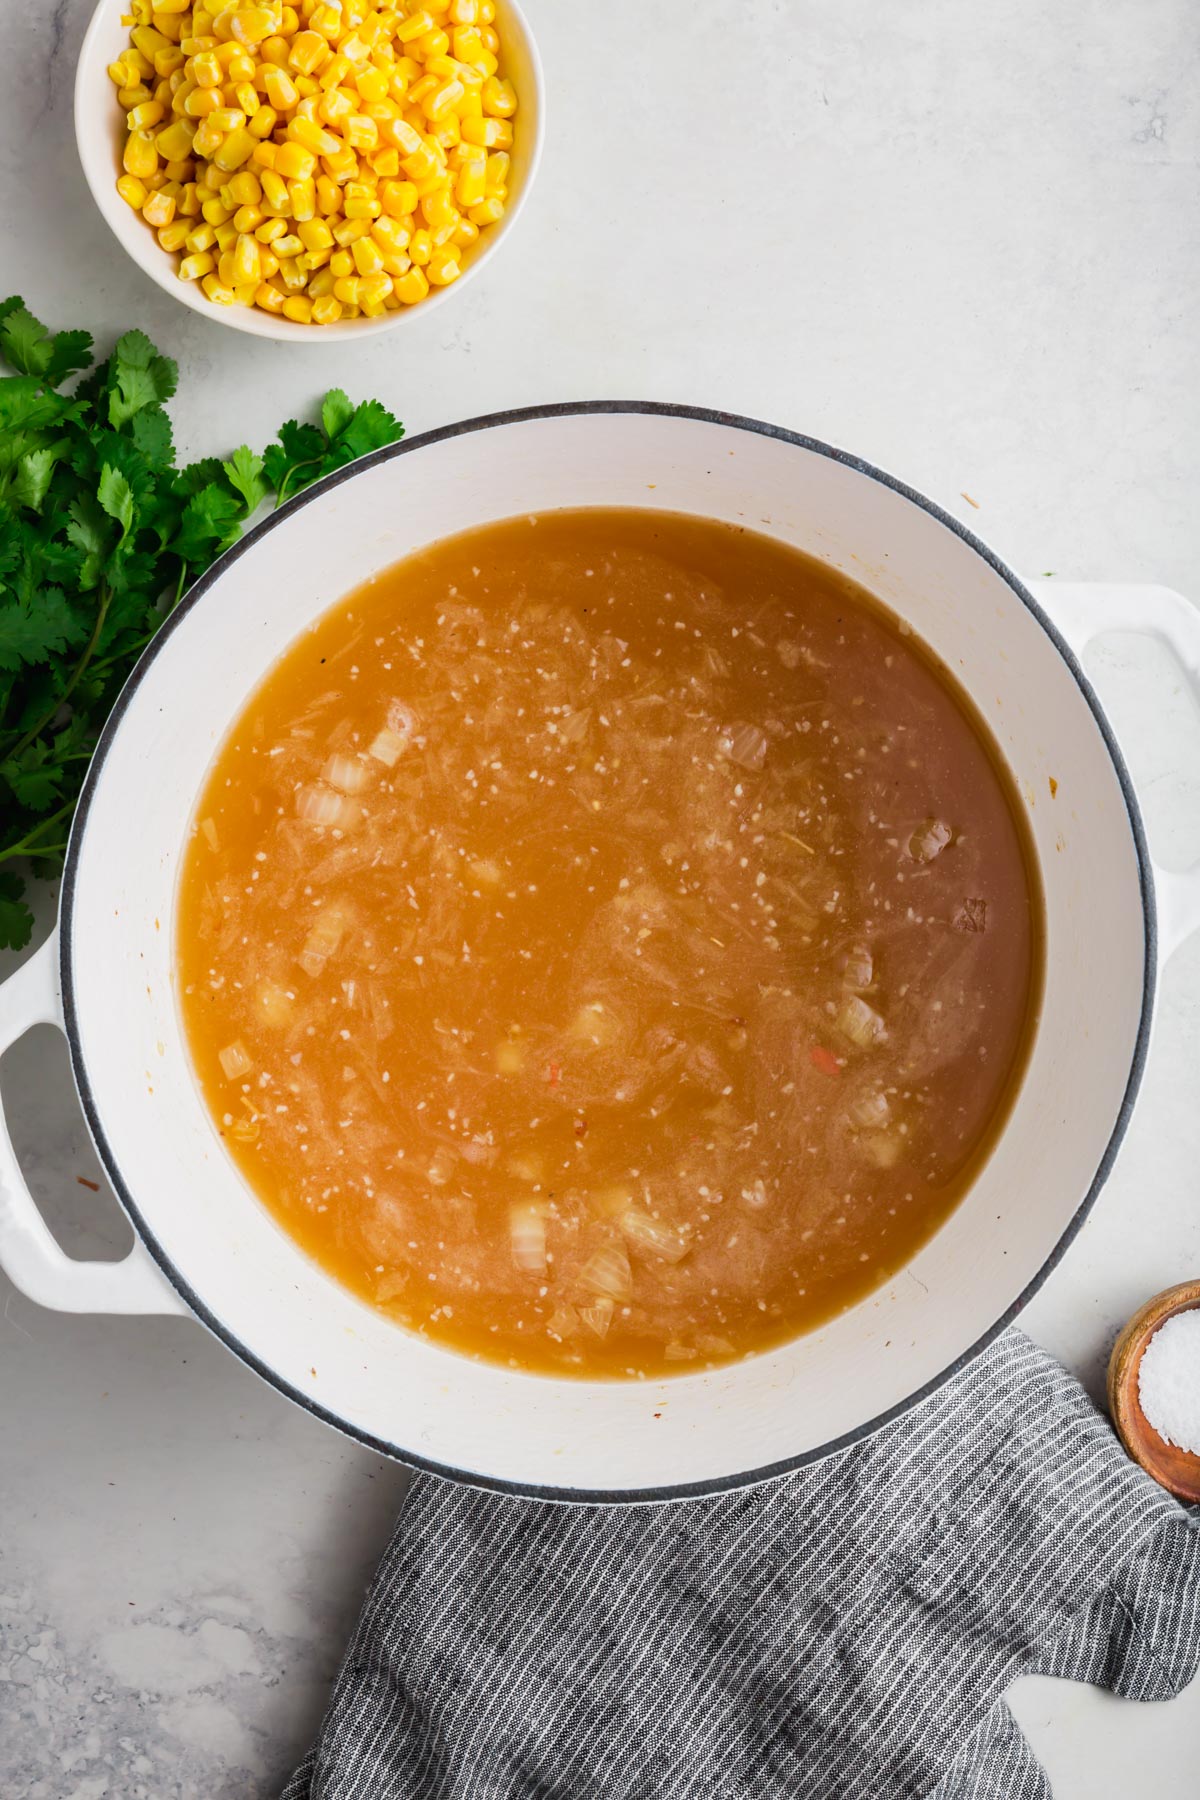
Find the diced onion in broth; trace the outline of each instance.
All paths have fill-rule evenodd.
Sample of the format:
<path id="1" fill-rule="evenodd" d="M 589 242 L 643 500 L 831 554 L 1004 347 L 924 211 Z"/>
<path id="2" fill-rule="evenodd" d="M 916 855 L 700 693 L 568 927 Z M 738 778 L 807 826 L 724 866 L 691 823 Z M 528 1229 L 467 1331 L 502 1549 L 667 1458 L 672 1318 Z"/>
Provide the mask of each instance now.
<path id="1" fill-rule="evenodd" d="M 635 1249 L 673 1263 L 681 1261 L 688 1253 L 689 1245 L 678 1230 L 631 1206 L 621 1216 L 619 1223 L 623 1233 Z"/>
<path id="2" fill-rule="evenodd" d="M 580 1280 L 583 1286 L 595 1294 L 602 1295 L 619 1304 L 626 1304 L 632 1298 L 632 1273 L 628 1256 L 623 1246 L 607 1244 L 593 1254 L 580 1271 Z"/>
<path id="3" fill-rule="evenodd" d="M 347 796 L 357 794 L 366 788 L 371 778 L 369 768 L 357 757 L 334 753 L 328 759 L 322 771 L 324 781 Z"/>
<path id="4" fill-rule="evenodd" d="M 346 826 L 356 818 L 359 810 L 347 796 L 322 783 L 306 784 L 297 790 L 295 805 L 297 817 L 307 823 L 327 827 Z"/>
<path id="5" fill-rule="evenodd" d="M 219 1051 L 218 1060 L 227 1079 L 236 1080 L 251 1072 L 254 1066 L 253 1062 L 241 1041 L 237 1040 Z"/>
<path id="6" fill-rule="evenodd" d="M 836 1020 L 836 1027 L 841 1034 L 857 1047 L 866 1049 L 887 1041 L 887 1030 L 883 1018 L 871 1007 L 857 995 L 850 995 L 844 1000 Z"/>
<path id="7" fill-rule="evenodd" d="M 513 1261 L 517 1268 L 529 1273 L 544 1274 L 546 1269 L 546 1234 L 544 1213 L 541 1207 L 533 1203 L 521 1202 L 510 1207 L 510 1243 Z"/>

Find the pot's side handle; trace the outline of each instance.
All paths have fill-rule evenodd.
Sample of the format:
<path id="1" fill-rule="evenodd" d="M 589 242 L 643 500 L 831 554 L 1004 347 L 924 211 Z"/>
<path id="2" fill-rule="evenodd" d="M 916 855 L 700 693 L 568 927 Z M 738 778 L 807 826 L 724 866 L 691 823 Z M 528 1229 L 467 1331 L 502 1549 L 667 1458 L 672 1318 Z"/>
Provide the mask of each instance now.
<path id="1" fill-rule="evenodd" d="M 137 1238 L 127 1257 L 117 1262 L 82 1261 L 66 1256 L 43 1220 L 18 1165 L 6 1122 L 0 1108 L 0 1265 L 19 1290 L 41 1305 L 58 1311 L 127 1314 L 189 1314 Z M 0 986 L 0 1051 L 6 1049 L 35 1024 L 51 1023 L 64 1028 L 58 977 L 58 932 Z"/>
<path id="2" fill-rule="evenodd" d="M 1162 586 L 1109 583 L 1064 583 L 1045 581 L 1027 584 L 1077 656 L 1097 637 L 1116 630 L 1156 636 L 1170 648 L 1188 674 L 1200 698 L 1200 609 L 1180 594 Z M 1162 962 L 1200 928 L 1200 863 L 1180 872 L 1153 864 Z"/>

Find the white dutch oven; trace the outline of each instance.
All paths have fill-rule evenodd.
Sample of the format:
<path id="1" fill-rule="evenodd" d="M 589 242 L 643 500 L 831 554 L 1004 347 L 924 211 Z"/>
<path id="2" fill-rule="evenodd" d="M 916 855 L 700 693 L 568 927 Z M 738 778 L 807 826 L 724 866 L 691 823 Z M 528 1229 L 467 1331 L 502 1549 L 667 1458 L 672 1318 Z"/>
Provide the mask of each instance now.
<path id="1" fill-rule="evenodd" d="M 747 420 L 671 407 L 604 403 L 544 408 L 473 421 L 403 443 L 324 483 L 259 526 L 195 587 L 139 665 L 101 738 L 71 837 L 58 933 L 0 992 L 0 1048 L 40 1020 L 65 1029 L 82 1103 L 102 1160 L 139 1236 L 119 1264 L 76 1263 L 59 1252 L 20 1176 L 5 1132 L 0 1139 L 0 1263 L 30 1298 L 65 1310 L 192 1313 L 285 1395 L 378 1450 L 482 1485 L 565 1499 L 653 1499 L 736 1486 L 795 1467 L 869 1431 L 944 1380 L 1016 1314 L 1077 1232 L 1122 1139 L 1145 1062 L 1158 962 L 1200 921 L 1200 878 L 1152 871 L 1130 782 L 1111 731 L 1075 657 L 1098 629 L 1151 629 L 1167 639 L 1194 673 L 1200 668 L 1200 614 L 1166 589 L 1028 589 L 957 522 L 886 474 L 822 444 Z M 865 584 L 945 659 L 989 722 L 1025 797 L 1046 893 L 1049 964 L 1043 1012 L 1023 1090 L 993 1155 L 957 1211 L 898 1278 L 812 1335 L 721 1371 L 633 1383 L 559 1380 L 478 1364 L 405 1334 L 333 1282 L 297 1248 L 250 1193 L 220 1145 L 191 1074 L 172 985 L 175 887 L 193 804 L 213 754 L 252 690 L 300 629 L 354 585 L 421 545 L 492 519 L 584 504 L 665 508 L 747 525 L 818 556 Z"/>

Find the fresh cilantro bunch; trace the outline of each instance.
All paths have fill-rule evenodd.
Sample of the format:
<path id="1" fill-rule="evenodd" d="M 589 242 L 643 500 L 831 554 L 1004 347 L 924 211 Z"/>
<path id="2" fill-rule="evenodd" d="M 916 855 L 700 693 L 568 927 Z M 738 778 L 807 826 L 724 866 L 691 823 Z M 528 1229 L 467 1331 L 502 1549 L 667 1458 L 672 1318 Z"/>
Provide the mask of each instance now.
<path id="1" fill-rule="evenodd" d="M 325 395 L 319 425 L 288 421 L 261 457 L 242 445 L 226 459 L 210 458 L 177 468 L 167 402 L 177 388 L 178 367 L 137 330 L 122 335 L 107 358 L 63 393 L 63 384 L 92 364 L 92 337 L 85 331 L 50 332 L 14 297 L 0 303 L 0 356 L 16 373 L 0 379 L 0 946 L 21 948 L 33 928 L 20 865 L 49 876 L 59 868 L 84 772 L 110 708 L 136 660 L 191 582 L 240 537 L 244 524 L 273 490 L 278 505 L 326 474 L 403 436 L 403 426 L 376 400 L 355 405 L 337 388 Z"/>

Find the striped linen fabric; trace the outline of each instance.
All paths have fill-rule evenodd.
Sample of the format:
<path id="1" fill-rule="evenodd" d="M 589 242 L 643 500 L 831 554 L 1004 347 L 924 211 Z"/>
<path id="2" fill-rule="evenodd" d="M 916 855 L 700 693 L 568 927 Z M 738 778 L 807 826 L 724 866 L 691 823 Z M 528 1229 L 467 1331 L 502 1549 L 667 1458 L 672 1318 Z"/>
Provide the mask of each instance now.
<path id="1" fill-rule="evenodd" d="M 1022 1335 L 1011 1330 L 931 1398 L 866 1441 L 792 1475 L 728 1495 L 652 1506 L 569 1506 L 510 1498 L 423 1476 L 415 1481 L 351 1642 L 316 1744 L 285 1790 L 284 1800 L 830 1800 L 1045 1800 L 1050 1790 L 1001 1697 L 1014 1677 L 1037 1672 L 1090 1682 L 1137 1699 L 1165 1699 L 1187 1684 L 1200 1661 L 1200 1524 L 1135 1467 L 1077 1383 Z"/>

